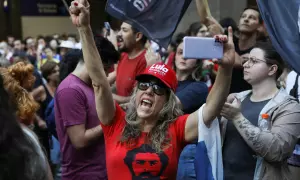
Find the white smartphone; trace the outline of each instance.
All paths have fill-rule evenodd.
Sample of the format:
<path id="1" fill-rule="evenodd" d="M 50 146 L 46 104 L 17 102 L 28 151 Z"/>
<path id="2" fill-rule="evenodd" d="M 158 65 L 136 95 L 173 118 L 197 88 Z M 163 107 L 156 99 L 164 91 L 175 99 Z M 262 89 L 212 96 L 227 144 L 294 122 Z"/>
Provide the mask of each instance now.
<path id="1" fill-rule="evenodd" d="M 216 41 L 215 38 L 199 37 L 184 37 L 183 57 L 186 59 L 222 59 L 223 57 L 223 43 Z"/>

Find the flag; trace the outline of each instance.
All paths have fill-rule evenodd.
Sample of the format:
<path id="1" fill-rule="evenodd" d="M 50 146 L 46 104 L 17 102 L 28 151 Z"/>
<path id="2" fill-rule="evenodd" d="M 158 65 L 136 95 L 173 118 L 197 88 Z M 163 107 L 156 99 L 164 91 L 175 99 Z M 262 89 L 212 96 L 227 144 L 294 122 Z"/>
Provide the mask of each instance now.
<path id="1" fill-rule="evenodd" d="M 287 63 L 300 75 L 300 0 L 256 0 L 262 17 L 273 45 L 276 50 Z"/>
<path id="2" fill-rule="evenodd" d="M 204 105 L 199 109 L 198 116 L 198 143 L 196 149 L 195 163 L 196 179 L 199 180 L 223 180 L 223 171 L 222 152 L 221 139 L 219 123 L 218 119 L 214 120 L 209 128 L 207 128 L 203 121 L 203 117 L 202 113 Z"/>
<path id="3" fill-rule="evenodd" d="M 162 47 L 167 48 L 172 37 L 181 19 L 189 5 L 192 0 L 108 0 L 106 6 L 106 11 L 112 16 L 128 23 L 143 33 L 144 35 L 158 44 Z"/>

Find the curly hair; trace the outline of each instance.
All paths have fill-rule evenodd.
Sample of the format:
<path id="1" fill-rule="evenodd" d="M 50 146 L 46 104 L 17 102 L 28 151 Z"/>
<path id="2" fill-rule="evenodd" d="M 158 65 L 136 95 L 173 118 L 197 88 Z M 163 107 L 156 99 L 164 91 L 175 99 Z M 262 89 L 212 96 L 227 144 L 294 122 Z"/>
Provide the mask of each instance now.
<path id="1" fill-rule="evenodd" d="M 21 62 L 19 62 L 8 67 L 9 74 L 20 84 L 20 86 L 24 87 L 25 85 L 31 87 L 32 87 L 35 81 L 35 77 L 33 74 L 34 70 L 34 66 L 32 64 L 20 61 Z"/>
<path id="2" fill-rule="evenodd" d="M 16 114 L 22 123 L 26 125 L 30 125 L 32 122 L 34 118 L 34 116 L 39 107 L 38 103 L 36 102 L 26 89 L 24 89 L 21 85 L 25 79 L 22 75 L 26 76 L 30 76 L 29 73 L 32 69 L 23 63 L 16 63 L 18 64 L 12 66 L 8 68 L 0 68 L 0 74 L 2 75 L 3 79 L 3 83 L 5 88 L 10 94 L 10 98 L 12 102 L 16 108 Z M 21 67 L 24 66 L 24 68 Z"/>
<path id="3" fill-rule="evenodd" d="M 0 75 L 0 135 L 0 179 L 4 179 L 25 180 L 29 180 L 46 179 L 47 171 L 45 167 L 41 165 L 41 161 L 43 163 L 44 158 L 40 156 L 39 151 L 34 143 L 29 136 L 26 135 L 22 129 L 19 122 L 17 120 L 15 113 L 15 108 L 12 103 L 8 93 L 5 89 L 2 76 Z"/>
<path id="4" fill-rule="evenodd" d="M 170 124 L 174 122 L 178 116 L 183 115 L 182 110 L 176 102 L 176 96 L 173 91 L 170 91 L 167 102 L 164 105 L 162 109 L 159 114 L 159 118 L 157 123 L 155 127 L 151 130 L 147 137 L 150 137 L 147 140 L 152 148 L 158 153 L 162 151 L 170 145 L 170 136 L 167 130 Z M 125 120 L 126 120 L 126 124 L 123 130 L 121 139 L 120 140 L 121 143 L 126 143 L 127 146 L 134 146 L 141 134 L 141 130 L 140 127 L 143 122 L 137 120 L 137 114 L 135 102 L 136 98 L 137 88 L 135 88 L 129 104 L 128 111 L 127 109 Z"/>

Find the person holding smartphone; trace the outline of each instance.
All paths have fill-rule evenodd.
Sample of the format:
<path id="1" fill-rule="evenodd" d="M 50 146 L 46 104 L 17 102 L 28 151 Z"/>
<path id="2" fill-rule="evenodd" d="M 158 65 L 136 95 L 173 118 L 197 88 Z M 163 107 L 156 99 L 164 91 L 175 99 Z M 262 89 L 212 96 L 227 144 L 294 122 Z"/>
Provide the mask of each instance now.
<path id="1" fill-rule="evenodd" d="M 184 146 L 197 138 L 198 134 L 198 121 L 202 122 L 209 128 L 219 113 L 226 99 L 229 89 L 233 65 L 235 60 L 234 46 L 232 38 L 232 29 L 229 30 L 229 36 L 219 36 L 220 42 L 224 43 L 224 58 L 219 61 L 220 65 L 215 85 L 208 96 L 206 104 L 196 111 L 189 115 L 183 115 L 177 104 L 177 99 L 174 92 L 177 86 L 176 75 L 174 71 L 169 67 L 162 63 L 158 63 L 148 67 L 140 74 L 136 78 L 138 82 L 133 92 L 128 112 L 124 112 L 120 106 L 113 99 L 109 83 L 106 76 L 100 55 L 97 53 L 96 46 L 94 42 L 90 25 L 90 18 L 89 5 L 87 0 L 79 0 L 71 2 L 70 11 L 73 23 L 77 28 L 82 41 L 83 55 L 86 63 L 87 71 L 91 78 L 95 94 L 95 99 L 97 108 L 97 112 L 104 135 L 105 139 L 107 168 L 108 178 L 113 180 L 126 179 L 148 178 L 157 179 L 175 179 L 180 152 Z"/>

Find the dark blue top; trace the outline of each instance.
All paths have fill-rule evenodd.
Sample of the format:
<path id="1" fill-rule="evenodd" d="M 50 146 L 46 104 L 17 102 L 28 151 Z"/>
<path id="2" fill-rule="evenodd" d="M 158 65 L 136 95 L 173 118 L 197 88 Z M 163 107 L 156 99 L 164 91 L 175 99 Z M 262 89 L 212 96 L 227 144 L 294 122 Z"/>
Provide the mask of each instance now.
<path id="1" fill-rule="evenodd" d="M 47 124 L 48 128 L 49 131 L 51 135 L 53 135 L 57 140 L 58 138 L 56 128 L 55 118 L 54 103 L 54 97 L 51 102 L 48 105 L 45 111 L 45 120 Z"/>
<path id="2" fill-rule="evenodd" d="M 226 131 L 225 138 L 223 146 L 223 156 L 224 176 L 224 180 L 253 180 L 256 164 L 256 153 L 247 144 L 236 128 L 232 121 L 228 121 Z M 258 121 L 259 115 L 264 106 L 270 101 L 268 100 L 257 102 L 253 102 L 250 98 L 250 94 L 242 101 L 241 110 L 244 117 L 251 122 L 254 126 L 258 126 Z"/>
<path id="3" fill-rule="evenodd" d="M 207 85 L 203 82 L 196 81 L 192 80 L 187 80 L 183 81 L 178 81 L 178 86 L 176 90 L 176 94 L 183 106 L 183 110 L 184 114 L 189 114 L 194 112 L 200 108 L 206 101 L 206 99 L 208 95 L 208 89 Z M 196 150 L 197 139 L 195 139 L 192 143 L 186 146 L 183 150 L 180 156 L 178 167 L 177 178 L 175 179 L 182 180 L 187 180 L 196 179 L 196 177 L 194 165 Z"/>
<path id="4" fill-rule="evenodd" d="M 208 89 L 207 85 L 203 82 L 191 80 L 186 80 L 184 81 L 180 81 L 178 82 L 178 86 L 176 90 L 176 95 L 179 99 L 181 102 L 183 106 L 183 110 L 184 114 L 190 114 L 194 112 L 200 108 L 206 101 L 206 99 L 208 95 Z"/>

